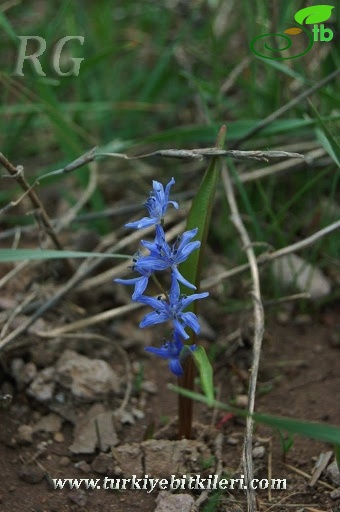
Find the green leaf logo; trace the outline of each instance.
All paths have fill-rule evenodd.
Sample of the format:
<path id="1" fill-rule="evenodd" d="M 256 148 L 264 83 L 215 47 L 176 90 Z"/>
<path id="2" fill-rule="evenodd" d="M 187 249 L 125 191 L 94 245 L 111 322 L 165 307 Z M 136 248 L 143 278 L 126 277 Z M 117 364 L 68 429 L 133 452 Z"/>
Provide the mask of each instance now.
<path id="1" fill-rule="evenodd" d="M 294 18 L 297 23 L 301 24 L 311 24 L 320 23 L 328 20 L 331 15 L 331 12 L 334 6 L 328 5 L 314 5 L 316 6 L 311 6 L 300 10 L 295 14 Z"/>

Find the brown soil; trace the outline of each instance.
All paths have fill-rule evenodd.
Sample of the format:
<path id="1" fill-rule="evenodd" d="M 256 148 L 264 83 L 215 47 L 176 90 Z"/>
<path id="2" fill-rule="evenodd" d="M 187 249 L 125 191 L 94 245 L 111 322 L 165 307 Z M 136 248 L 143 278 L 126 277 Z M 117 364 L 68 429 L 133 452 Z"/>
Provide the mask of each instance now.
<path id="1" fill-rule="evenodd" d="M 65 422 L 59 437 L 51 434 L 34 434 L 33 443 L 24 446 L 15 440 L 19 425 L 33 425 L 39 416 L 48 412 L 48 408 L 27 397 L 24 390 L 18 391 L 8 370 L 11 358 L 20 355 L 27 359 L 27 349 L 17 349 L 15 354 L 10 353 L 3 358 L 2 392 L 10 390 L 13 394 L 12 404 L 1 411 L 0 469 L 2 477 L 0 493 L 0 511 L 5 512 L 58 512 L 75 511 L 79 512 L 132 511 L 137 509 L 143 512 L 155 509 L 157 492 L 151 493 L 141 490 L 117 491 L 98 489 L 89 491 L 53 490 L 47 481 L 51 478 L 102 478 L 106 475 L 96 473 L 88 466 L 89 472 L 84 472 L 74 464 L 84 459 L 89 465 L 99 452 L 89 455 L 72 455 L 68 449 L 72 441 L 73 429 L 71 423 Z M 269 313 L 262 353 L 257 402 L 257 411 L 340 425 L 340 390 L 338 330 L 339 305 L 334 304 L 329 309 L 311 316 L 291 315 L 282 326 L 275 319 L 276 315 Z M 309 480 L 301 472 L 311 475 L 316 458 L 331 447 L 310 439 L 297 437 L 286 458 L 287 466 L 283 461 L 278 435 L 259 425 L 254 434 L 254 442 L 265 447 L 265 457 L 255 460 L 255 474 L 257 478 L 267 478 L 270 472 L 273 478 L 287 478 L 286 491 L 259 491 L 258 496 L 259 511 L 307 510 L 339 510 L 340 500 L 333 500 L 329 497 L 332 485 L 323 474 L 320 478 L 327 486 L 318 481 L 313 488 L 308 485 Z M 157 385 L 156 395 L 146 395 L 135 389 L 131 399 L 136 406 L 143 407 L 144 417 L 133 425 L 124 425 L 119 434 L 120 444 L 142 442 L 153 429 L 157 430 L 176 416 L 176 396 L 166 388 L 166 383 L 175 381 L 166 369 L 166 363 L 143 354 L 129 351 L 130 360 L 142 360 L 145 366 L 144 377 Z M 215 380 L 221 400 L 230 402 L 231 398 L 246 392 L 246 376 L 252 350 L 244 333 L 242 346 L 225 355 L 225 333 L 230 331 L 230 326 L 238 324 L 235 317 L 225 318 L 216 344 L 224 348 L 215 360 Z M 244 428 L 243 422 L 218 411 L 213 412 L 200 405 L 195 408 L 196 417 L 205 428 L 211 426 L 210 435 L 223 433 L 222 463 L 227 474 L 238 472 L 240 461 Z M 246 510 L 244 494 L 240 491 L 219 493 L 216 510 Z M 108 355 L 107 360 L 121 375 L 121 363 L 115 366 L 114 358 Z M 40 442 L 49 440 L 42 452 Z M 30 483 L 38 472 L 37 483 Z M 29 477 L 22 474 L 28 466 Z M 164 429 L 163 438 L 171 435 Z M 230 438 L 234 439 L 236 444 L 230 444 Z M 93 356 L 99 353 L 92 349 Z M 40 345 L 41 353 L 45 345 Z M 92 354 L 89 347 L 87 355 Z"/>

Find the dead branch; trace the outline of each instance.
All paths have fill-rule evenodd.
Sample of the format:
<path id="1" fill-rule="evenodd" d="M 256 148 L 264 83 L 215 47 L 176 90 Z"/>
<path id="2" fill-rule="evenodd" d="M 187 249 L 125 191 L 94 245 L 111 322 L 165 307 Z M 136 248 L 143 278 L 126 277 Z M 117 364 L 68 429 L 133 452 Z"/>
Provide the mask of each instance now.
<path id="1" fill-rule="evenodd" d="M 11 162 L 0 152 L 0 163 L 17 182 L 25 192 L 27 192 L 33 205 L 37 212 L 35 214 L 37 219 L 41 221 L 45 229 L 46 234 L 49 236 L 55 246 L 59 250 L 63 250 L 63 247 L 52 225 L 48 215 L 36 192 L 32 188 L 25 179 L 22 166 L 15 168 Z M 66 268 L 68 274 L 73 274 L 74 269 L 72 263 L 67 259 L 63 259 L 63 263 Z"/>
<path id="2" fill-rule="evenodd" d="M 257 508 L 255 491 L 250 484 L 254 477 L 252 455 L 252 446 L 253 420 L 251 415 L 254 412 L 256 387 L 264 328 L 264 316 L 261 298 L 259 272 L 255 253 L 250 238 L 241 218 L 236 201 L 234 192 L 232 182 L 225 164 L 222 164 L 222 178 L 231 213 L 231 219 L 239 235 L 246 252 L 252 277 L 253 289 L 254 330 L 253 353 L 252 366 L 250 375 L 248 397 L 248 409 L 250 414 L 247 418 L 246 430 L 243 453 L 243 464 L 247 486 L 247 504 L 248 512 L 256 512 Z"/>

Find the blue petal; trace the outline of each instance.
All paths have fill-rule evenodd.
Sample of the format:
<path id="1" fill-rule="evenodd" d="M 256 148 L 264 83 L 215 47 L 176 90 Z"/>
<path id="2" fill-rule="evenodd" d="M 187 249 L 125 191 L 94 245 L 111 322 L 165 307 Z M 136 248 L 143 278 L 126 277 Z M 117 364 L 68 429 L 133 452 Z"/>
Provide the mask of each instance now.
<path id="1" fill-rule="evenodd" d="M 146 351 L 154 354 L 161 358 L 168 359 L 170 358 L 169 349 L 163 346 L 164 347 L 158 348 L 149 346 L 144 349 Z"/>
<path id="2" fill-rule="evenodd" d="M 197 317 L 194 313 L 190 312 L 186 312 L 181 315 L 181 320 L 188 326 L 197 334 L 200 332 L 200 328 L 199 323 Z"/>
<path id="3" fill-rule="evenodd" d="M 196 289 L 196 286 L 192 284 L 184 278 L 180 272 L 178 271 L 177 267 L 173 267 L 172 270 L 173 273 L 175 278 L 176 279 L 189 288 L 194 289 Z"/>
<path id="4" fill-rule="evenodd" d="M 179 335 L 184 339 L 189 339 L 190 337 L 186 332 L 184 329 L 184 328 L 180 321 L 176 319 L 173 320 L 175 330 L 176 330 Z"/>
<path id="5" fill-rule="evenodd" d="M 162 312 L 158 313 L 155 310 L 154 312 L 148 313 L 143 319 L 140 323 L 139 326 L 142 328 L 157 324 L 162 323 L 168 320 L 169 320 L 169 316 Z"/>
<path id="6" fill-rule="evenodd" d="M 125 224 L 125 228 L 140 229 L 145 228 L 153 225 L 156 224 L 157 220 L 149 217 L 145 217 L 137 221 Z"/>
<path id="7" fill-rule="evenodd" d="M 169 362 L 169 368 L 173 374 L 174 373 L 177 377 L 182 376 L 184 372 L 181 364 L 179 360 L 177 359 L 171 359 Z"/>
<path id="8" fill-rule="evenodd" d="M 181 310 L 183 310 L 184 309 L 194 301 L 199 299 L 207 297 L 209 294 L 209 292 L 202 292 L 204 293 L 195 294 L 182 298 L 181 305 Z"/>

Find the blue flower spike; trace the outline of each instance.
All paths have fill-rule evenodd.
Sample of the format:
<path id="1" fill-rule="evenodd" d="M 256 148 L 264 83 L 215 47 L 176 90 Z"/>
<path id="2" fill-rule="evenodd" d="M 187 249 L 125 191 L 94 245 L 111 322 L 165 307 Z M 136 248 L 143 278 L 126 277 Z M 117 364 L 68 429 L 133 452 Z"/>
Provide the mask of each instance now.
<path id="1" fill-rule="evenodd" d="M 147 314 L 140 323 L 141 328 L 166 322 L 171 320 L 173 327 L 172 339 L 164 343 L 160 348 L 146 346 L 145 350 L 161 358 L 168 360 L 171 372 L 177 376 L 183 375 L 183 363 L 190 353 L 196 349 L 196 345 L 184 345 L 183 341 L 190 338 L 185 329 L 189 326 L 197 335 L 200 331 L 198 318 L 192 311 L 183 311 L 194 301 L 208 296 L 209 292 L 197 293 L 188 296 L 181 293 L 179 282 L 190 288 L 196 289 L 195 285 L 186 280 L 184 276 L 178 271 L 178 265 L 185 261 L 192 252 L 200 248 L 201 241 L 191 241 L 197 234 L 197 228 L 184 232 L 171 246 L 167 243 L 163 226 L 165 214 L 170 203 L 178 210 L 178 203 L 169 199 L 170 188 L 175 182 L 173 177 L 164 189 L 163 185 L 157 181 L 153 180 L 153 190 L 145 204 L 150 217 L 145 217 L 138 221 L 126 224 L 128 228 L 141 229 L 154 225 L 156 232 L 154 242 L 141 240 L 141 245 L 150 252 L 144 256 L 139 252 L 134 256 L 132 269 L 140 276 L 128 279 L 115 279 L 115 282 L 127 285 L 134 285 L 132 300 L 149 306 L 154 310 Z M 147 287 L 149 279 L 155 272 L 169 270 L 171 275 L 171 284 L 169 293 L 164 297 L 151 297 L 144 294 Z"/>
<path id="2" fill-rule="evenodd" d="M 150 255 L 145 257 L 144 258 L 144 265 L 149 264 L 156 272 L 156 270 L 160 271 L 170 269 L 178 281 L 192 289 L 196 289 L 196 287 L 184 278 L 177 268 L 179 264 L 185 261 L 192 252 L 200 247 L 201 243 L 200 241 L 191 242 L 190 240 L 197 234 L 198 229 L 196 228 L 185 232 L 182 236 L 177 238 L 176 242 L 170 247 L 165 238 L 165 234 L 163 228 L 160 226 L 156 226 L 156 237 L 155 242 L 141 241 L 141 244 L 150 251 Z"/>
<path id="3" fill-rule="evenodd" d="M 169 368 L 171 372 L 177 376 L 182 376 L 184 372 L 182 364 L 183 364 L 185 359 L 188 355 L 187 351 L 184 356 L 181 353 L 184 345 L 179 336 L 175 331 L 173 334 L 173 339 L 170 341 L 166 341 L 161 348 L 151 347 L 145 347 L 145 350 L 161 358 L 169 360 Z M 197 348 L 196 345 L 191 345 L 189 350 L 193 351 Z"/>
<path id="4" fill-rule="evenodd" d="M 153 180 L 153 190 L 150 195 L 150 196 L 144 205 L 145 205 L 149 213 L 149 217 L 145 217 L 137 221 L 125 224 L 126 228 L 140 229 L 148 227 L 154 225 L 158 225 L 162 223 L 169 204 L 171 204 L 177 209 L 180 207 L 176 201 L 169 201 L 169 195 L 171 186 L 176 182 L 173 177 L 167 185 L 166 184 L 165 191 L 163 186 L 160 182 Z"/>
<path id="5" fill-rule="evenodd" d="M 144 295 L 139 296 L 136 300 L 140 302 L 148 305 L 155 310 L 147 314 L 141 322 L 140 327 L 142 328 L 172 320 L 176 333 L 180 334 L 183 339 L 187 339 L 190 337 L 186 332 L 184 327 L 189 326 L 197 335 L 200 331 L 200 328 L 197 317 L 193 312 L 183 312 L 183 310 L 189 306 L 195 300 L 207 297 L 209 293 L 205 292 L 188 296 L 184 295 L 180 295 L 180 288 L 177 280 L 174 274 L 172 274 L 172 282 L 169 294 L 169 303 L 166 299 L 151 297 Z"/>

